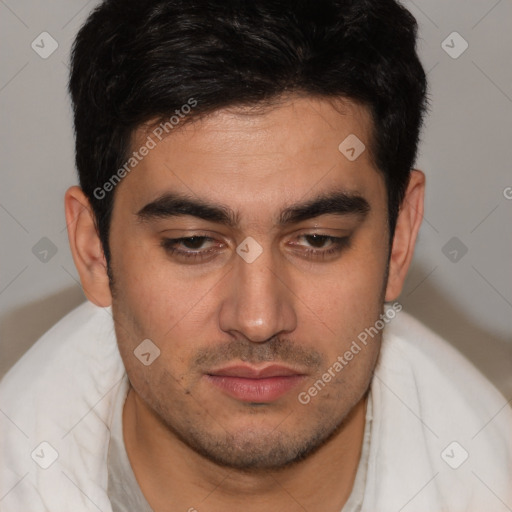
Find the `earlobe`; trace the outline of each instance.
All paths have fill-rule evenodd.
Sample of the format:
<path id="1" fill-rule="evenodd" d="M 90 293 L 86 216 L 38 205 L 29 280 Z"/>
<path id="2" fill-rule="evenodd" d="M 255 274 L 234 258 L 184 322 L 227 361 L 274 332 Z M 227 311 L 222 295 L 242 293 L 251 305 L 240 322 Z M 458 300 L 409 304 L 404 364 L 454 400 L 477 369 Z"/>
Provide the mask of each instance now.
<path id="1" fill-rule="evenodd" d="M 112 301 L 107 270 L 107 266 L 101 243 L 96 228 L 93 211 L 87 198 L 80 187 L 74 186 L 67 190 L 65 197 L 65 211 L 69 242 L 75 265 L 78 271 L 84 292 L 88 300 L 101 307 L 111 306 Z"/>
<path id="2" fill-rule="evenodd" d="M 396 300 L 400 294 L 413 256 L 416 239 L 423 219 L 425 182 L 425 176 L 423 171 L 412 169 L 410 179 L 399 213 L 395 230 L 389 264 L 389 272 L 385 300 L 386 302 Z"/>

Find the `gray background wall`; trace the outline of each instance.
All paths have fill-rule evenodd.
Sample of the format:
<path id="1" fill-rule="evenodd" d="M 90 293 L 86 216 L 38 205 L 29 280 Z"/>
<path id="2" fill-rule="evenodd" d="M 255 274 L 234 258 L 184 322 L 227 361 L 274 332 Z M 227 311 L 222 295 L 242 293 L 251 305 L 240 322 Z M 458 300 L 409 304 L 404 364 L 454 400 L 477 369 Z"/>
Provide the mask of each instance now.
<path id="1" fill-rule="evenodd" d="M 424 131 L 417 167 L 426 172 L 428 181 L 425 217 L 414 260 L 401 300 L 406 309 L 457 347 L 499 387 L 508 399 L 512 399 L 512 236 L 511 232 L 512 206 L 512 4 L 509 0 L 418 0 L 404 2 L 420 23 L 420 54 L 431 84 L 432 109 Z M 0 377 L 56 321 L 84 300 L 69 250 L 63 208 L 63 196 L 67 187 L 75 183 L 71 113 L 66 90 L 69 50 L 73 37 L 97 1 L 59 0 L 0 0 L 0 30 L 2 41 L 0 60 L 1 163 L 0 211 L 1 233 L 0 256 Z M 48 32 L 59 47 L 47 57 L 55 43 L 41 32 Z"/>

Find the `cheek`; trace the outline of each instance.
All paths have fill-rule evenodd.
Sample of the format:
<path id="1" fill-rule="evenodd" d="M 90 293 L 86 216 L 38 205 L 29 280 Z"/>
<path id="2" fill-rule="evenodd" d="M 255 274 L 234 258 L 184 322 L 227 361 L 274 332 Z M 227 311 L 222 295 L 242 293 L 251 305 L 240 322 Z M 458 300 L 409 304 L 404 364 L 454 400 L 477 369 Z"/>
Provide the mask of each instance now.
<path id="1" fill-rule="evenodd" d="M 331 373 L 324 377 L 329 381 L 322 399 L 328 401 L 341 399 L 351 388 L 357 396 L 358 391 L 365 387 L 379 352 L 381 335 L 381 330 L 375 331 L 374 327 L 383 311 L 383 299 L 387 258 L 385 242 L 380 246 L 360 243 L 357 248 L 340 260 L 339 265 L 334 265 L 325 276 L 320 276 L 303 285 L 296 295 L 304 297 L 304 304 L 302 330 L 303 338 L 315 341 L 317 349 L 325 354 L 327 366 L 314 378 L 321 379 L 323 373 L 330 369 Z"/>
<path id="2" fill-rule="evenodd" d="M 113 255 L 113 271 L 115 282 L 115 291 L 113 303 L 113 312 L 116 323 L 116 333 L 122 357 L 133 385 L 142 396 L 147 395 L 160 381 L 168 390 L 173 389 L 175 393 L 182 394 L 194 377 L 189 374 L 189 365 L 198 347 L 207 342 L 208 336 L 205 318 L 214 311 L 215 299 L 215 282 L 220 277 L 213 275 L 200 279 L 192 279 L 189 272 L 182 270 L 168 261 L 159 247 L 144 248 L 127 245 Z M 148 339 L 158 347 L 159 355 L 151 365 L 146 367 L 134 356 L 134 351 L 142 341 Z"/>
<path id="3" fill-rule="evenodd" d="M 320 312 L 320 317 L 339 334 L 340 322 L 343 334 L 355 334 L 349 331 L 351 327 L 360 328 L 369 322 L 373 323 L 375 319 L 381 312 L 385 287 L 385 277 L 387 262 L 385 245 L 359 243 L 353 250 L 346 253 L 339 262 L 329 267 L 323 275 L 317 275 L 315 279 L 308 279 L 301 289 L 300 294 L 314 310 Z"/>
<path id="4" fill-rule="evenodd" d="M 199 291 L 198 286 L 190 286 L 190 280 L 177 271 L 175 267 L 167 261 L 162 250 L 154 245 L 139 246 L 128 243 L 121 243 L 112 255 L 115 292 L 114 303 L 118 304 L 120 310 L 137 322 L 144 333 L 138 333 L 148 337 L 160 338 L 176 326 L 187 314 L 197 300 Z"/>

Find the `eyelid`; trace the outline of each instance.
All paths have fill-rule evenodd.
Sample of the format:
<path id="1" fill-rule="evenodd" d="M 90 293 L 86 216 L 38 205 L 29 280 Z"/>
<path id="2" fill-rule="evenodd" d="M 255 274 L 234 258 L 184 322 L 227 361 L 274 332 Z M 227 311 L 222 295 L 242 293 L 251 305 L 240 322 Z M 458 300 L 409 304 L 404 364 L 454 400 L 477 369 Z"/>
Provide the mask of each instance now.
<path id="1" fill-rule="evenodd" d="M 304 239 L 304 238 L 316 236 L 320 238 L 327 239 L 327 240 L 333 242 L 331 243 L 336 243 L 349 237 L 347 236 L 336 236 L 328 234 L 321 232 L 309 232 L 307 233 L 303 233 L 296 236 L 295 239 Z M 291 244 L 294 245 L 298 245 L 296 244 Z"/>
<path id="2" fill-rule="evenodd" d="M 222 245 L 227 245 L 224 243 L 219 241 L 215 238 L 206 235 L 200 234 L 194 234 L 194 235 L 178 237 L 174 238 L 167 237 L 162 239 L 161 244 L 166 246 L 173 245 L 177 245 L 191 239 L 201 239 L 204 243 L 209 242 L 218 242 Z M 195 250 L 191 249 L 187 251 L 181 251 L 184 252 L 200 252 L 200 249 Z M 205 252 L 204 250 L 201 252 Z"/>
<path id="3" fill-rule="evenodd" d="M 317 248 L 305 245 L 306 249 L 300 251 L 304 254 L 311 255 L 318 258 L 324 258 L 330 255 L 337 254 L 339 255 L 344 249 L 350 245 L 351 240 L 351 236 L 337 237 L 320 233 L 305 234 L 299 236 L 304 237 L 315 235 L 326 239 L 331 243 L 325 248 Z M 301 244 L 291 244 L 292 246 L 295 245 L 303 245 Z"/>
<path id="4" fill-rule="evenodd" d="M 345 238 L 349 236 L 348 230 L 337 229 L 336 231 L 342 231 L 348 233 L 344 235 L 334 235 L 327 233 L 321 228 L 314 228 L 312 229 L 305 229 L 301 232 L 297 233 L 293 238 L 298 239 L 309 236 L 317 236 L 335 241 Z M 174 237 L 166 237 L 162 239 L 162 242 L 169 243 L 173 242 L 177 243 L 181 241 L 188 240 L 194 238 L 199 238 L 209 242 L 214 241 L 220 242 L 221 244 L 226 245 L 226 242 L 221 242 L 215 237 L 205 233 L 195 231 L 191 234 Z"/>
<path id="5" fill-rule="evenodd" d="M 172 238 L 166 238 L 162 239 L 160 244 L 167 253 L 177 259 L 181 258 L 181 262 L 190 264 L 206 262 L 213 259 L 217 251 L 214 246 L 207 249 L 192 249 L 184 250 L 176 249 L 176 246 L 189 239 L 198 238 L 205 242 L 217 241 L 215 238 L 198 234 L 194 234 L 186 237 Z M 309 231 L 296 236 L 296 238 L 311 236 L 318 236 L 330 242 L 326 249 L 305 246 L 305 249 L 295 249 L 291 252 L 300 253 L 301 257 L 319 262 L 331 257 L 336 259 L 350 244 L 351 236 L 337 237 L 322 233 Z M 293 246 L 300 246 L 303 244 L 290 244 Z"/>

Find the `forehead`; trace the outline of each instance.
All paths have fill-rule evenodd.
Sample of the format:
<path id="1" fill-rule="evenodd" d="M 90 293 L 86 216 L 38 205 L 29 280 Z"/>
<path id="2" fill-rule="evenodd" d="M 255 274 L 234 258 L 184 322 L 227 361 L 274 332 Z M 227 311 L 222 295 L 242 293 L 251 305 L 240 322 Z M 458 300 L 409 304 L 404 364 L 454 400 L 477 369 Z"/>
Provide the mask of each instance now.
<path id="1" fill-rule="evenodd" d="M 261 215 L 270 207 L 305 197 L 309 194 L 343 188 L 352 193 L 382 196 L 383 178 L 374 165 L 369 151 L 372 122 L 370 114 L 365 107 L 349 101 L 332 101 L 307 97 L 291 97 L 282 100 L 279 104 L 265 107 L 230 107 L 176 126 L 161 141 L 155 134 L 155 125 L 146 125 L 139 128 L 132 138 L 132 151 L 137 151 L 151 139 L 155 144 L 130 172 L 119 186 L 119 200 L 130 205 L 132 213 L 164 192 L 175 191 L 230 204 L 236 210 L 251 209 Z"/>

